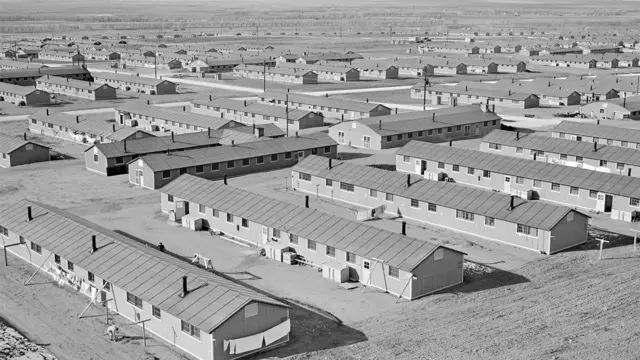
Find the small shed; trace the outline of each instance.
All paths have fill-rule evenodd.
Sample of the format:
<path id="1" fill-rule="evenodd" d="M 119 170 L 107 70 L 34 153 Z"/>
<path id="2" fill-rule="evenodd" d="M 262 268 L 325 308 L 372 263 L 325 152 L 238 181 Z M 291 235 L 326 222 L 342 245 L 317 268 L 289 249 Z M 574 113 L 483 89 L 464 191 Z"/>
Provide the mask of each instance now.
<path id="1" fill-rule="evenodd" d="M 266 257 L 273 259 L 280 262 L 283 262 L 283 255 L 285 252 L 289 252 L 289 246 L 285 245 L 285 244 L 273 241 L 270 241 L 264 245 L 265 249 L 265 253 Z"/>
<path id="2" fill-rule="evenodd" d="M 349 267 L 336 261 L 328 261 L 322 264 L 322 274 L 324 278 L 331 280 L 338 283 L 344 283 L 349 281 L 349 274 L 350 272 Z"/>

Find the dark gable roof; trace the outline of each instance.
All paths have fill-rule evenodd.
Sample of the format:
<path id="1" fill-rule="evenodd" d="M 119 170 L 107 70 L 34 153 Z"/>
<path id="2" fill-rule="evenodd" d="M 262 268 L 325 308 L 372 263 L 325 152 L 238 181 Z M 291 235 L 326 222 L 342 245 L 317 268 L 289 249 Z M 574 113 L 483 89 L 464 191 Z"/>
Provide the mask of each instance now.
<path id="1" fill-rule="evenodd" d="M 426 241 L 405 236 L 355 221 L 298 206 L 262 195 L 187 174 L 184 174 L 163 188 L 161 192 L 192 202 L 213 208 L 256 223 L 277 229 L 366 258 L 377 258 L 383 260 L 385 264 L 407 271 L 411 271 L 423 262 L 429 255 L 442 246 Z"/>
<path id="2" fill-rule="evenodd" d="M 306 150 L 314 148 L 322 148 L 326 146 L 336 146 L 338 143 L 326 134 L 320 132 L 298 137 L 285 137 L 274 139 L 269 139 L 243 143 L 232 146 L 221 146 L 208 148 L 188 150 L 175 154 L 160 153 L 143 156 L 141 158 L 154 172 L 195 166 L 263 156 L 267 157 L 273 154 Z"/>
<path id="3" fill-rule="evenodd" d="M 415 199 L 426 203 L 430 202 L 448 208 L 462 210 L 485 216 L 493 217 L 507 222 L 523 224 L 545 230 L 551 230 L 572 208 L 539 201 L 528 201 L 518 198 L 514 199 L 515 209 L 509 210 L 511 197 L 506 194 L 453 183 L 429 180 L 417 175 L 384 170 L 362 165 L 347 162 L 333 163 L 332 169 L 328 170 L 328 159 L 311 155 L 294 166 L 293 171 L 302 172 L 325 179 L 349 183 L 359 187 L 375 190 L 410 199 Z M 411 180 L 410 188 L 406 186 L 408 175 Z M 446 150 L 450 147 L 439 146 Z"/>
<path id="4" fill-rule="evenodd" d="M 39 83 L 40 82 L 59 85 L 68 86 L 73 88 L 94 91 L 100 88 L 105 87 L 114 89 L 110 85 L 98 83 L 79 80 L 72 79 L 58 76 L 53 76 L 45 75 L 35 80 Z"/>
<path id="5" fill-rule="evenodd" d="M 442 162 L 480 169 L 502 174 L 533 179 L 607 193 L 627 197 L 640 198 L 640 178 L 626 176 L 583 169 L 513 157 L 475 150 L 464 149 L 437 145 L 424 142 L 411 141 L 397 151 L 397 155 L 405 155 L 427 160 Z"/>
<path id="6" fill-rule="evenodd" d="M 109 143 L 98 144 L 88 148 L 85 152 L 95 147 L 108 158 L 132 155 L 143 155 L 167 151 L 168 149 L 173 151 L 190 149 L 202 147 L 218 146 L 223 132 L 216 130 L 212 130 L 210 137 L 206 131 L 174 135 L 174 140 L 172 141 L 171 136 L 166 136 L 136 139 L 126 140 L 126 152 L 124 141 Z"/>
<path id="7" fill-rule="evenodd" d="M 232 281 L 186 263 L 77 216 L 56 207 L 24 199 L 12 205 L 6 206 L 0 209 L 0 221 L 1 225 L 50 251 L 55 253 L 116 286 L 209 333 L 221 325 L 231 316 L 253 301 L 263 302 L 283 307 L 287 305 Z M 193 291 L 183 298 L 178 296 L 182 290 L 182 275 L 188 275 L 188 287 Z M 98 251 L 90 252 L 92 235 L 96 236 Z M 32 209 L 33 219 L 28 222 L 24 221 L 29 205 Z"/>
<path id="8" fill-rule="evenodd" d="M 515 132 L 500 130 L 495 130 L 483 137 L 482 142 L 499 144 L 507 146 L 518 147 L 525 149 L 541 150 L 546 152 L 593 159 L 627 164 L 636 166 L 640 166 L 640 151 L 634 148 L 626 148 L 593 143 L 589 142 L 581 142 L 553 137 L 531 134 L 522 133 L 517 141 Z M 598 148 L 594 152 L 594 144 Z"/>
<path id="9" fill-rule="evenodd" d="M 392 135 L 418 131 L 423 131 L 460 125 L 479 123 L 485 121 L 502 120 L 499 116 L 493 113 L 482 111 L 480 107 L 476 105 L 450 107 L 423 111 L 418 111 L 353 120 L 367 126 L 375 132 L 382 136 L 388 136 Z M 381 121 L 382 123 L 382 128 L 378 128 Z M 432 115 L 435 114 L 435 122 Z M 339 124 L 333 126 L 339 126 Z"/>
<path id="10" fill-rule="evenodd" d="M 25 141 L 23 137 L 18 137 L 9 135 L 4 133 L 0 133 L 0 153 L 9 154 L 27 144 L 32 144 L 43 147 L 49 149 L 49 147 L 27 140 Z"/>
<path id="11" fill-rule="evenodd" d="M 0 78 L 30 77 L 40 77 L 44 75 L 59 76 L 63 76 L 79 74 L 86 74 L 90 75 L 90 72 L 88 70 L 81 67 L 71 66 L 64 66 L 60 67 L 46 67 L 25 69 L 7 70 L 0 70 Z"/>

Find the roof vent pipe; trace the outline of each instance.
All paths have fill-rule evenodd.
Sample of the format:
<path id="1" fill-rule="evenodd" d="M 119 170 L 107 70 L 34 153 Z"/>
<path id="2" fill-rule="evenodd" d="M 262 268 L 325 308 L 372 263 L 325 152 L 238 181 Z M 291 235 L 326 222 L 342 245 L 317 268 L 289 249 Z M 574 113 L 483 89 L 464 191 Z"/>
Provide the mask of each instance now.
<path id="1" fill-rule="evenodd" d="M 223 181 L 224 185 L 228 185 L 227 180 L 227 175 L 225 174 L 223 178 Z"/>
<path id="2" fill-rule="evenodd" d="M 27 134 L 25 133 L 23 133 L 23 137 L 24 141 L 27 141 Z"/>
<path id="3" fill-rule="evenodd" d="M 449 143 L 449 147 L 451 147 L 452 146 L 452 142 L 454 141 L 450 140 Z"/>
<path id="4" fill-rule="evenodd" d="M 186 106 L 183 106 L 183 112 L 186 112 Z"/>
<path id="5" fill-rule="evenodd" d="M 509 210 L 513 210 L 514 208 L 514 201 L 515 195 L 511 195 L 510 198 L 510 205 Z"/>
<path id="6" fill-rule="evenodd" d="M 147 105 L 150 105 L 150 100 L 147 100 Z"/>
<path id="7" fill-rule="evenodd" d="M 309 197 L 307 194 L 305 197 L 305 208 L 309 208 Z"/>
<path id="8" fill-rule="evenodd" d="M 231 146 L 235 146 L 235 140 L 231 140 Z"/>
<path id="9" fill-rule="evenodd" d="M 519 140 L 520 136 L 519 130 L 518 132 L 517 130 L 516 136 L 516 140 Z"/>
<path id="10" fill-rule="evenodd" d="M 536 159 L 537 161 L 537 153 L 534 152 L 533 157 L 534 162 Z"/>
<path id="11" fill-rule="evenodd" d="M 597 142 L 594 142 L 594 152 L 597 152 Z"/>
<path id="12" fill-rule="evenodd" d="M 123 141 L 124 151 L 126 154 L 127 150 L 127 140 L 125 139 Z"/>
<path id="13" fill-rule="evenodd" d="M 436 112 L 432 113 L 432 122 L 435 122 L 435 113 Z"/>
<path id="14" fill-rule="evenodd" d="M 600 120 L 598 118 L 597 123 L 598 126 L 600 124 Z"/>
<path id="15" fill-rule="evenodd" d="M 244 107 L 248 106 L 247 105 L 247 103 L 245 99 L 244 101 Z"/>
<path id="16" fill-rule="evenodd" d="M 76 123 L 79 123 L 79 115 L 76 115 Z"/>
<path id="17" fill-rule="evenodd" d="M 298 133 L 296 130 L 295 135 L 297 137 L 298 137 Z"/>
<path id="18" fill-rule="evenodd" d="M 187 285 L 187 279 L 188 279 L 187 275 L 183 275 L 185 276 L 182 276 L 182 292 L 181 297 L 185 298 L 188 292 Z"/>
<path id="19" fill-rule="evenodd" d="M 403 221 L 402 224 L 402 235 L 405 235 L 406 237 L 406 221 Z"/>
<path id="20" fill-rule="evenodd" d="M 32 216 L 32 210 L 31 206 L 28 206 L 27 209 L 27 222 L 29 222 L 33 219 Z"/>
<path id="21" fill-rule="evenodd" d="M 628 170 L 628 175 L 630 178 L 632 170 L 630 167 Z"/>
<path id="22" fill-rule="evenodd" d="M 410 174 L 407 174 L 407 187 L 410 187 L 411 181 L 411 179 Z"/>
<path id="23" fill-rule="evenodd" d="M 382 120 L 379 120 L 379 129 L 382 129 Z"/>
<path id="24" fill-rule="evenodd" d="M 49 116 L 49 109 L 46 109 L 46 115 Z"/>
<path id="25" fill-rule="evenodd" d="M 171 142 L 174 142 L 174 133 L 172 130 L 171 135 Z"/>
<path id="26" fill-rule="evenodd" d="M 209 126 L 207 129 L 208 134 L 208 138 L 212 137 L 211 136 L 211 129 Z"/>
<path id="27" fill-rule="evenodd" d="M 209 95 L 209 101 L 212 101 L 212 95 Z"/>
<path id="28" fill-rule="evenodd" d="M 91 249 L 91 253 L 93 253 L 97 251 L 96 236 L 97 235 L 92 235 L 91 238 L 91 244 L 92 248 Z"/>

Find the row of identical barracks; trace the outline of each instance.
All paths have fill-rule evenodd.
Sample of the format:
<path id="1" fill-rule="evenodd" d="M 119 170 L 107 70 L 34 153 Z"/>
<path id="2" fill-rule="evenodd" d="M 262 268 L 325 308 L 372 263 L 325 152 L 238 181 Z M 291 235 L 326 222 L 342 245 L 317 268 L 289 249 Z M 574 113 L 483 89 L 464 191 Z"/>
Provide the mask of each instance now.
<path id="1" fill-rule="evenodd" d="M 452 179 L 457 182 L 516 195 L 523 198 L 545 200 L 573 207 L 609 214 L 614 219 L 630 222 L 638 218 L 640 207 L 640 179 L 633 177 L 544 162 L 531 159 L 508 156 L 495 153 L 494 149 L 482 151 L 449 147 L 414 141 L 406 145 L 396 153 L 396 166 L 398 170 L 417 174 L 434 179 Z"/>
<path id="2" fill-rule="evenodd" d="M 227 236 L 269 249 L 270 257 L 278 261 L 283 261 L 282 252 L 295 252 L 316 267 L 322 267 L 335 276 L 334 281 L 347 281 L 342 276 L 406 299 L 413 300 L 442 289 L 448 288 L 463 282 L 463 253 L 447 247 L 397 233 L 385 230 L 360 222 L 347 219 L 308 208 L 308 198 L 305 206 L 299 206 L 227 185 L 223 182 L 214 182 L 185 173 L 161 190 L 161 206 L 164 213 L 175 214 L 176 219 L 184 215 L 194 215 L 201 219 L 205 228 L 221 231 Z"/>
<path id="3" fill-rule="evenodd" d="M 570 140 L 532 134 L 523 134 L 499 130 L 495 130 L 483 138 L 481 144 L 481 151 L 493 152 L 505 155 L 537 160 L 556 164 L 636 177 L 640 177 L 640 151 L 632 148 L 625 148 L 595 143 L 579 142 Z"/>
<path id="4" fill-rule="evenodd" d="M 292 185 L 295 190 L 371 209 L 383 208 L 385 212 L 391 215 L 438 226 L 487 239 L 546 254 L 550 254 L 585 243 L 588 236 L 587 228 L 590 217 L 571 208 L 547 202 L 525 200 L 512 195 L 457 184 L 451 182 L 431 180 L 423 176 L 385 170 L 347 162 L 337 162 L 319 157 L 309 157 L 292 168 Z M 451 148 L 435 145 L 431 145 L 446 150 Z M 414 141 L 408 144 L 422 143 Z M 404 170 L 398 165 L 398 170 Z"/>
<path id="5" fill-rule="evenodd" d="M 259 95 L 259 103 L 270 105 L 275 105 L 292 109 L 306 110 L 320 113 L 325 118 L 335 118 L 343 120 L 352 120 L 387 115 L 391 115 L 391 109 L 381 104 L 334 98 L 319 96 L 307 95 L 282 91 L 270 90 Z"/>
<path id="6" fill-rule="evenodd" d="M 141 327 L 140 320 L 145 320 L 145 330 L 198 359 L 235 359 L 286 344 L 289 340 L 291 325 L 288 305 L 248 288 L 241 283 L 224 278 L 122 235 L 52 206 L 24 199 L 0 209 L 0 236 L 4 250 L 15 255 L 70 288 L 87 296 L 92 303 L 105 304 L 110 310 Z M 99 336 L 102 334 L 85 334 L 91 336 Z"/>
<path id="7" fill-rule="evenodd" d="M 444 108 L 425 111 L 419 111 L 367 118 L 362 118 L 351 121 L 344 121 L 330 127 L 328 132 L 330 136 L 340 144 L 354 147 L 378 150 L 400 147 L 413 140 L 436 142 L 482 137 L 495 129 L 500 129 L 501 123 L 501 118 L 485 106 L 469 105 L 450 108 Z"/>
<path id="8" fill-rule="evenodd" d="M 596 124 L 582 123 L 571 121 L 563 121 L 552 130 L 551 136 L 555 138 L 567 139 L 574 141 L 595 143 L 625 148 L 640 149 L 640 130 L 620 127 Z"/>

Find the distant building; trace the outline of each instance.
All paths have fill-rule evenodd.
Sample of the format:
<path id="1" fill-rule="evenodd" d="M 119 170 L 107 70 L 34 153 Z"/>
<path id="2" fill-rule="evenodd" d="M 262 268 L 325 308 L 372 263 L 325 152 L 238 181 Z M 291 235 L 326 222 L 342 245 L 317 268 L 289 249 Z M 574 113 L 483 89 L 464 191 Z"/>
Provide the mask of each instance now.
<path id="1" fill-rule="evenodd" d="M 492 130 L 500 128 L 501 118 L 493 113 L 483 111 L 480 106 L 470 105 L 424 111 L 420 111 L 341 122 L 329 128 L 329 135 L 341 145 L 378 150 L 400 147 L 412 140 L 431 142 L 439 142 L 484 136 Z"/>
<path id="2" fill-rule="evenodd" d="M 191 102 L 191 112 L 234 120 L 249 125 L 255 124 L 259 125 L 271 123 L 276 125 L 280 128 L 289 132 L 288 135 L 292 135 L 296 131 L 316 127 L 320 127 L 324 126 L 324 116 L 319 112 L 309 111 L 294 109 L 288 111 L 283 107 L 274 106 L 256 103 L 251 103 L 235 100 L 221 98 L 208 100 L 196 99 Z"/>
<path id="3" fill-rule="evenodd" d="M 36 80 L 36 89 L 47 91 L 54 94 L 61 94 L 74 97 L 78 97 L 96 101 L 97 100 L 107 100 L 116 99 L 117 97 L 115 88 L 111 87 L 110 85 L 97 83 L 89 81 L 89 82 L 55 76 L 46 75 Z"/>
<path id="4" fill-rule="evenodd" d="M 492 107 L 494 106 L 508 108 L 526 109 L 539 107 L 540 101 L 539 97 L 535 94 L 523 92 L 513 92 L 510 90 L 494 90 L 443 85 L 427 86 L 425 95 L 425 89 L 423 84 L 417 83 L 411 90 L 411 97 L 415 99 L 425 99 L 429 104 L 458 106 L 459 105 L 481 104 Z"/>
<path id="5" fill-rule="evenodd" d="M 152 131 L 159 131 L 172 132 L 178 134 L 202 131 L 215 130 L 246 126 L 234 120 L 210 116 L 194 113 L 187 111 L 185 106 L 184 111 L 177 111 L 140 103 L 126 103 L 115 108 L 116 116 L 116 120 L 119 124 L 134 127 L 143 127 Z"/>
<path id="6" fill-rule="evenodd" d="M 48 104 L 50 103 L 50 95 L 48 92 L 28 86 L 21 86 L 5 83 L 0 83 L 0 101 L 8 102 L 18 106 L 28 106 Z"/>
<path id="7" fill-rule="evenodd" d="M 177 91 L 177 84 L 168 80 L 150 78 L 116 73 L 104 72 L 95 72 L 93 76 L 96 83 L 101 84 L 107 84 L 117 89 L 134 92 L 152 95 L 158 95 L 175 94 Z"/>
<path id="8" fill-rule="evenodd" d="M 129 139 L 137 139 L 154 136 L 141 130 L 123 126 L 97 118 L 82 118 L 78 115 L 75 116 L 63 113 L 48 114 L 48 109 L 44 112 L 30 115 L 28 119 L 29 123 L 29 130 L 34 133 L 44 136 L 50 136 L 65 140 L 88 145 L 96 143 L 107 143 Z"/>
<path id="9" fill-rule="evenodd" d="M 31 68 L 11 70 L 6 70 L 0 71 L 0 83 L 7 83 L 24 86 L 32 86 L 36 85 L 36 79 L 40 78 L 45 75 L 57 76 L 60 77 L 86 81 L 92 81 L 93 79 L 90 72 L 85 67 L 75 66 L 65 66 L 61 67 L 51 67 Z"/>
<path id="10" fill-rule="evenodd" d="M 318 84 L 318 75 L 312 71 L 301 69 L 280 68 L 276 67 L 269 67 L 265 69 L 261 66 L 241 64 L 235 67 L 233 71 L 234 76 L 260 80 L 264 79 L 268 81 L 305 85 L 308 84 Z"/>
<path id="11" fill-rule="evenodd" d="M 346 67 L 325 65 L 311 64 L 289 63 L 279 63 L 278 68 L 287 68 L 305 71 L 311 71 L 318 75 L 318 80 L 331 81 L 356 81 L 360 80 L 360 72 L 356 68 L 348 66 Z"/>
<path id="12" fill-rule="evenodd" d="M 308 95 L 271 90 L 258 95 L 261 103 L 270 105 L 287 106 L 291 109 L 298 109 L 319 112 L 326 118 L 337 118 L 343 120 L 352 120 L 356 119 L 387 115 L 391 115 L 391 109 L 383 105 L 373 103 L 350 100 L 338 98 Z M 289 101 L 287 105 L 287 97 Z"/>
<path id="13" fill-rule="evenodd" d="M 313 154 L 333 158 L 337 156 L 337 143 L 327 135 L 323 133 L 315 133 L 298 137 L 286 137 L 250 142 L 239 144 L 181 151 L 178 155 L 168 152 L 145 155 L 128 163 L 129 182 L 153 190 L 161 188 L 180 176 L 186 173 L 211 180 L 279 169 L 292 166 L 305 157 Z"/>

